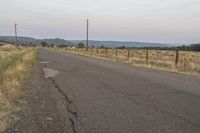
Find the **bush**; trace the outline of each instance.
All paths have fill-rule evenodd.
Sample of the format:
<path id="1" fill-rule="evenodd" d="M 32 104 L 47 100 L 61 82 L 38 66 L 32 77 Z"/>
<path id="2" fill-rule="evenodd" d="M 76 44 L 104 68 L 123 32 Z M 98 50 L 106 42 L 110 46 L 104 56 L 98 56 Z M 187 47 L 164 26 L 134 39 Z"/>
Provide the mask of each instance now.
<path id="1" fill-rule="evenodd" d="M 48 43 L 47 43 L 43 41 L 44 42 L 41 42 L 42 47 L 47 47 L 48 45 Z"/>
<path id="2" fill-rule="evenodd" d="M 200 51 L 200 44 L 192 44 L 191 46 L 191 50 L 194 51 Z"/>
<path id="3" fill-rule="evenodd" d="M 81 42 L 78 44 L 78 48 L 84 48 L 84 46 L 85 48 L 84 43 Z"/>
<path id="4" fill-rule="evenodd" d="M 60 44 L 62 45 L 58 45 L 57 47 L 62 47 L 60 48 L 67 47 L 69 46 L 65 44 Z"/>

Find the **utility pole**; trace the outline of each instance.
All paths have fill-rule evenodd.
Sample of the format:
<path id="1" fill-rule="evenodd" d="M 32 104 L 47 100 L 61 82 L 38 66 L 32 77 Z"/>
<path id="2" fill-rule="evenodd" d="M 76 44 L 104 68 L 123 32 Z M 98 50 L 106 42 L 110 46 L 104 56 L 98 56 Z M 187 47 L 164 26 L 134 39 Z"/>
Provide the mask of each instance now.
<path id="1" fill-rule="evenodd" d="M 86 38 L 86 51 L 88 51 L 88 44 L 89 32 L 89 20 L 87 18 L 87 31 L 86 35 L 87 33 Z"/>
<path id="2" fill-rule="evenodd" d="M 18 46 L 18 42 L 17 33 L 17 24 L 15 24 L 15 36 L 16 42 L 16 46 Z"/>

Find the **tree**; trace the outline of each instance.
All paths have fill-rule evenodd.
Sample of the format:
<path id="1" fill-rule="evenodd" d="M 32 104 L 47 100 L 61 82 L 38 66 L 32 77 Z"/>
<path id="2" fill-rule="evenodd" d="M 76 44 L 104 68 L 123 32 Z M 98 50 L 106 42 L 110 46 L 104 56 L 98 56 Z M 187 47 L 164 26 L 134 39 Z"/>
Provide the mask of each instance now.
<path id="1" fill-rule="evenodd" d="M 57 46 L 63 48 L 65 47 L 68 47 L 68 45 L 66 44 L 61 44 Z"/>
<path id="2" fill-rule="evenodd" d="M 98 48 L 103 48 L 101 49 L 105 48 L 104 45 L 102 45 Z"/>
<path id="3" fill-rule="evenodd" d="M 84 46 L 85 48 L 84 43 L 81 42 L 78 44 L 78 48 L 84 48 Z"/>
<path id="4" fill-rule="evenodd" d="M 125 46 L 119 46 L 121 47 L 117 47 L 117 49 L 125 49 L 127 47 Z"/>
<path id="5" fill-rule="evenodd" d="M 193 44 L 190 46 L 192 51 L 200 51 L 200 44 Z"/>
<path id="6" fill-rule="evenodd" d="M 50 47 L 54 47 L 54 44 L 51 44 Z"/>
<path id="7" fill-rule="evenodd" d="M 43 41 L 44 42 L 41 42 L 42 47 L 47 47 L 48 45 L 48 43 L 47 43 Z"/>

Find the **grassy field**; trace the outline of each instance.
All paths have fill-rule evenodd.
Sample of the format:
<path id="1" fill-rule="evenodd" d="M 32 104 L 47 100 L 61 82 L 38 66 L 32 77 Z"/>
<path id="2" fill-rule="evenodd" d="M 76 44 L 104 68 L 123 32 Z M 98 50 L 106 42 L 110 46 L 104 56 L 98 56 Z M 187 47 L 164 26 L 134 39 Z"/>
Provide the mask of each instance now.
<path id="1" fill-rule="evenodd" d="M 19 102 L 23 102 L 19 100 L 24 94 L 23 87 L 24 83 L 33 64 L 36 60 L 36 49 L 34 48 L 0 48 L 0 132 L 2 132 L 7 128 L 15 121 L 18 119 L 15 115 L 14 117 L 14 112 L 22 110 L 21 109 L 20 105 L 19 107 Z"/>
<path id="2" fill-rule="evenodd" d="M 103 59 L 108 60 L 125 63 L 142 67 L 152 68 L 159 69 L 167 71 L 188 74 L 200 76 L 200 52 L 187 52 L 179 51 L 178 55 L 178 60 L 177 65 L 175 65 L 176 55 L 176 51 L 172 51 L 152 50 L 147 50 L 129 49 L 105 49 L 89 48 L 87 52 L 85 48 L 53 48 L 56 50 L 69 52 L 86 56 L 89 56 Z"/>

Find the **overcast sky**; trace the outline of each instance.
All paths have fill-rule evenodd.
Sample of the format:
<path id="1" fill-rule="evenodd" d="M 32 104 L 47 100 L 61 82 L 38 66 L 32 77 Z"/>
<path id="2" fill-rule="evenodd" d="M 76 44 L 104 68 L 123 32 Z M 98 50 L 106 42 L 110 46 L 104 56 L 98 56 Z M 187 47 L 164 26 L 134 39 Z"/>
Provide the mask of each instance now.
<path id="1" fill-rule="evenodd" d="M 200 42 L 200 0 L 0 0 L 0 35 L 14 35 L 14 23 L 18 23 L 19 36 L 29 36 L 39 38 L 53 38 L 57 37 L 67 39 L 85 39 L 86 21 L 87 17 L 90 21 L 90 39 L 97 40 L 112 40 L 135 41 L 160 42 L 165 43 L 193 43 Z"/>

